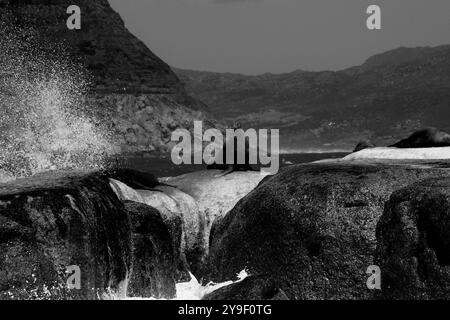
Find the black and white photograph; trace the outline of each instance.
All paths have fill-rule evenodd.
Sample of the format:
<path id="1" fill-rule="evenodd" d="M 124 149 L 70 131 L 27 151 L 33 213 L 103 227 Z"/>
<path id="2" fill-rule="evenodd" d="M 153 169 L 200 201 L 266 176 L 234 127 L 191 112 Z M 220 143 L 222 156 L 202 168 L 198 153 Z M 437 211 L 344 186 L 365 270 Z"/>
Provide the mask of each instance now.
<path id="1" fill-rule="evenodd" d="M 277 303 L 385 301 L 450 301 L 450 0 L 0 0 L 0 301 L 13 300 L 126 300 L 150 306 L 177 301 L 171 313 L 185 319 L 250 316 L 263 319 L 277 314 Z"/>

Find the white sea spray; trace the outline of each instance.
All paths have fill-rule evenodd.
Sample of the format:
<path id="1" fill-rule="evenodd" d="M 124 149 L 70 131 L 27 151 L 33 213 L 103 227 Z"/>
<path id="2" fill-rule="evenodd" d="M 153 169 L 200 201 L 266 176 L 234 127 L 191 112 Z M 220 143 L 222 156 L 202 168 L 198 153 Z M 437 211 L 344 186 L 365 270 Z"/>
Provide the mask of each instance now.
<path id="1" fill-rule="evenodd" d="M 86 97 L 91 86 L 87 72 L 79 62 L 75 61 L 67 54 L 63 45 L 49 45 L 46 50 L 42 50 L 42 38 L 31 30 L 24 30 L 2 21 L 1 26 L 3 31 L 0 40 L 0 108 L 0 170 L 5 177 L 22 177 L 49 170 L 68 169 L 85 169 L 102 168 L 107 158 L 118 151 L 112 134 L 97 120 L 88 114 L 89 108 Z"/>
<path id="2" fill-rule="evenodd" d="M 176 297 L 172 300 L 201 300 L 205 296 L 219 289 L 242 281 L 249 276 L 248 272 L 244 269 L 236 275 L 238 279 L 234 281 L 232 280 L 220 283 L 215 283 L 211 282 L 205 285 L 202 285 L 193 274 L 190 273 L 191 280 L 187 282 L 178 283 L 176 286 Z M 131 297 L 120 298 L 116 297 L 116 299 L 133 300 L 158 300 L 153 298 Z M 110 298 L 115 299 L 111 296 Z"/>

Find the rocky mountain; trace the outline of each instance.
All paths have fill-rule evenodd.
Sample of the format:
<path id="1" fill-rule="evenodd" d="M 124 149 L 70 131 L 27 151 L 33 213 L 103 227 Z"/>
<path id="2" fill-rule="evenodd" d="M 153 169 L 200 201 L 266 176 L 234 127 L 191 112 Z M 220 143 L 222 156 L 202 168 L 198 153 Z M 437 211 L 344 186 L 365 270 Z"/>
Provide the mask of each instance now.
<path id="1" fill-rule="evenodd" d="M 360 139 L 368 139 L 382 145 L 391 143 L 410 132 L 424 126 L 436 126 L 446 130 L 450 129 L 449 117 L 450 113 L 450 45 L 436 47 L 400 48 L 371 57 L 363 65 L 335 72 L 329 71 L 318 72 L 296 71 L 284 74 L 265 74 L 257 76 L 250 76 L 239 74 L 202 72 L 174 69 L 186 86 L 188 91 L 207 104 L 214 115 L 229 122 L 239 121 L 246 127 L 280 128 L 281 136 L 281 144 L 284 149 L 304 150 L 309 149 L 351 149 Z"/>
<path id="2" fill-rule="evenodd" d="M 80 61 L 88 71 L 92 80 L 93 86 L 87 99 L 94 113 L 116 133 L 123 152 L 152 151 L 167 151 L 168 147 L 166 143 L 170 136 L 170 132 L 178 127 L 189 128 L 193 125 L 193 120 L 207 119 L 203 112 L 204 104 L 189 96 L 186 92 L 183 85 L 167 64 L 158 57 L 143 43 L 127 30 L 119 14 L 112 9 L 107 0 L 53 0 L 49 1 L 27 0 L 0 0 L 0 14 L 7 15 L 12 23 L 23 30 L 32 30 L 38 33 L 41 38 L 42 50 L 48 50 L 50 54 L 54 54 L 54 46 L 48 45 L 57 43 L 67 51 L 76 61 Z M 68 17 L 67 8 L 71 5 L 77 5 L 81 10 L 81 30 L 69 30 L 66 24 Z"/>

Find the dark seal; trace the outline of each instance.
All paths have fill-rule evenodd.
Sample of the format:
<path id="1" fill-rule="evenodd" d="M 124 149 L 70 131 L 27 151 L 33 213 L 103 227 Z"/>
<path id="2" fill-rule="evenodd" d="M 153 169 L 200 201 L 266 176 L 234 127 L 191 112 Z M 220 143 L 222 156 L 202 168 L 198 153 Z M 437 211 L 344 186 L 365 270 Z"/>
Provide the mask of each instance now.
<path id="1" fill-rule="evenodd" d="M 427 128 L 415 132 L 409 137 L 398 142 L 389 147 L 404 148 L 422 148 L 441 147 L 445 147 L 450 146 L 450 135 L 447 133 L 439 130 L 435 128 Z"/>
<path id="2" fill-rule="evenodd" d="M 155 191 L 160 191 L 155 189 L 156 187 L 162 185 L 166 185 L 168 184 L 161 183 L 153 174 L 126 168 L 116 168 L 104 171 L 104 174 L 108 177 L 119 181 L 134 189 L 146 190 Z"/>
<path id="3" fill-rule="evenodd" d="M 365 149 L 372 148 L 376 147 L 376 145 L 371 142 L 367 140 L 363 140 L 358 143 L 353 151 L 353 152 L 357 152 Z"/>
<path id="4" fill-rule="evenodd" d="M 227 171 L 222 175 L 227 175 L 233 172 L 238 171 L 260 171 L 253 168 L 250 164 L 250 155 L 249 157 L 250 147 L 249 142 L 246 138 L 245 143 L 245 152 L 244 163 L 238 163 L 238 142 L 237 137 L 234 137 L 234 159 L 233 164 L 227 164 L 227 142 L 225 141 L 222 147 L 221 154 L 218 156 L 221 157 L 222 163 L 214 163 L 207 166 L 207 170 L 223 170 Z M 241 129 L 241 125 L 237 122 L 233 127 L 234 130 Z"/>

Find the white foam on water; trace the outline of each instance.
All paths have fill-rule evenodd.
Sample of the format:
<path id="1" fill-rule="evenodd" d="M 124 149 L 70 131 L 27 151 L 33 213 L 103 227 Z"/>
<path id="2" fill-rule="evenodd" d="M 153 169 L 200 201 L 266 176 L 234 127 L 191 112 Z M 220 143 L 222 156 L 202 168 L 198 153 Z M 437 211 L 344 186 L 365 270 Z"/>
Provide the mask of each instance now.
<path id="1" fill-rule="evenodd" d="M 234 281 L 228 281 L 216 284 L 211 282 L 204 286 L 199 283 L 195 276 L 190 273 L 191 279 L 189 282 L 178 283 L 176 286 L 176 296 L 173 300 L 201 300 L 205 296 L 219 289 L 242 281 L 249 276 L 249 275 L 245 269 L 238 273 L 237 276 L 238 280 Z M 135 297 L 126 297 L 122 300 L 168 300 L 166 299 L 145 298 Z"/>

